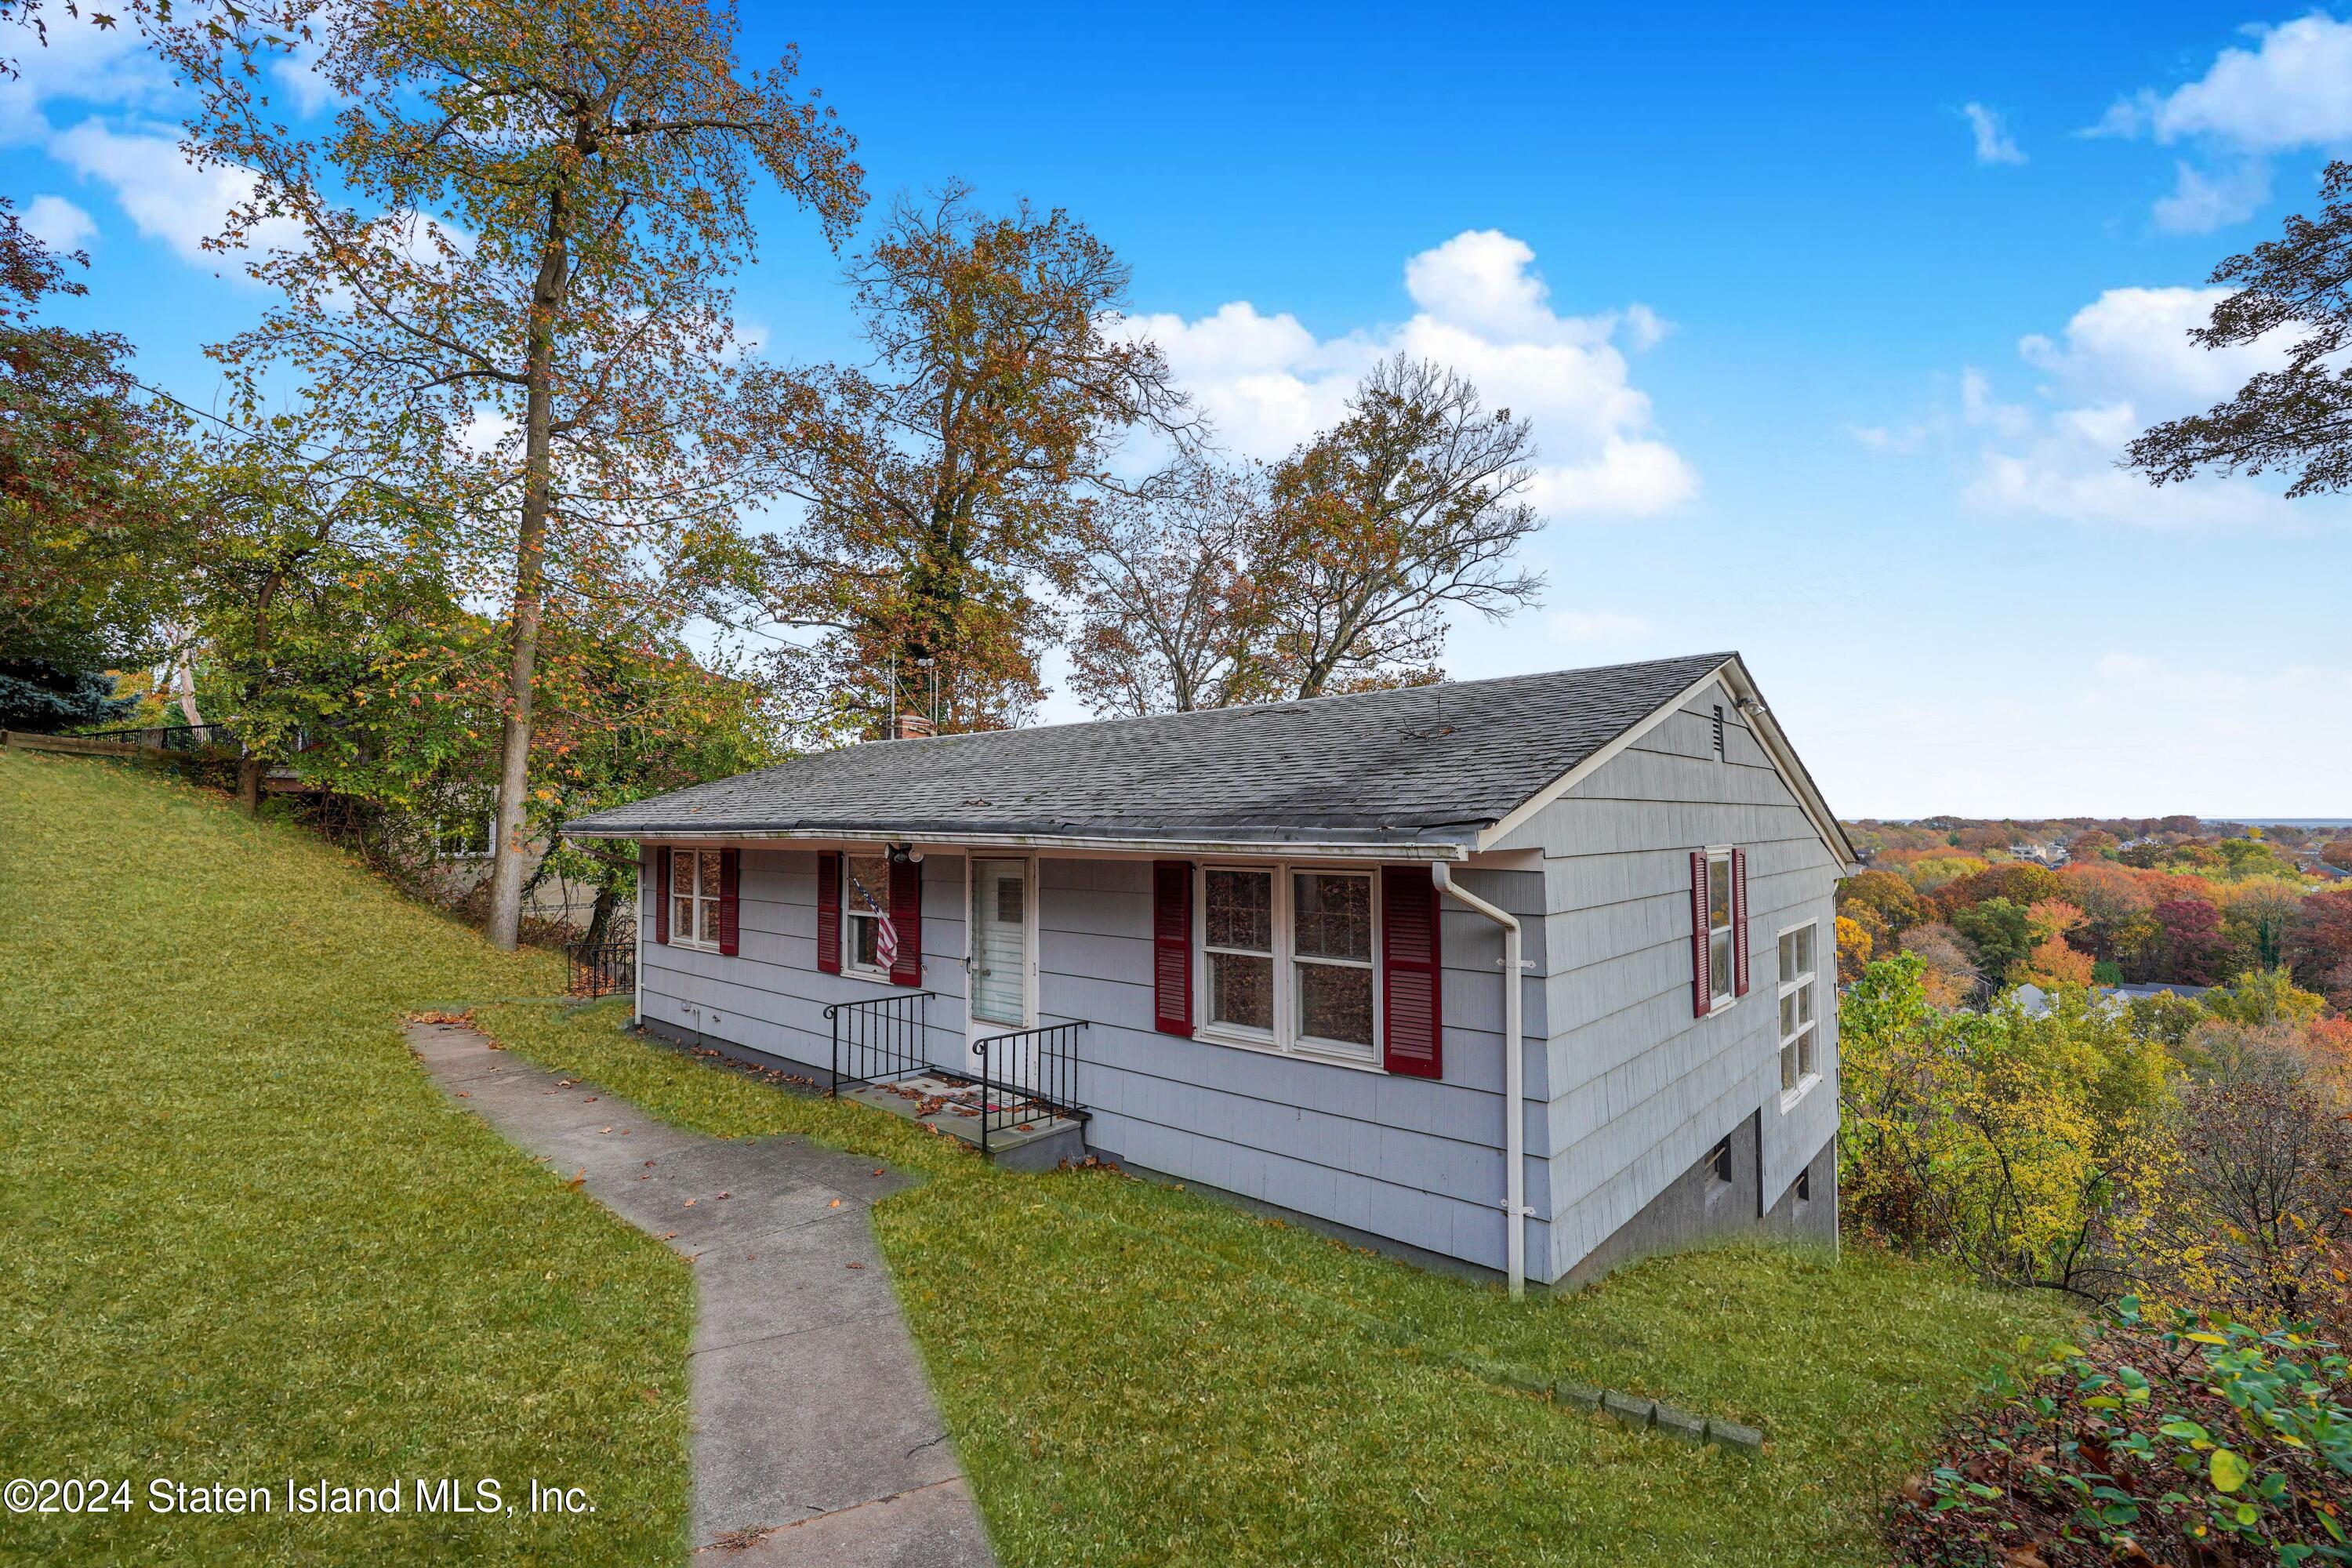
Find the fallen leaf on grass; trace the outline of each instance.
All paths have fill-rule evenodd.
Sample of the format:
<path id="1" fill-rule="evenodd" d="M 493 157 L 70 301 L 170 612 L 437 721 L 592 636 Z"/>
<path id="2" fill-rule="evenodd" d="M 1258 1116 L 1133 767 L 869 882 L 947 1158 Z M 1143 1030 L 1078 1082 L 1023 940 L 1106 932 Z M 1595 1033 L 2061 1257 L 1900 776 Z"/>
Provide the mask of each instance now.
<path id="1" fill-rule="evenodd" d="M 584 1185 L 584 1167 L 581 1167 L 575 1175 L 566 1185 L 576 1188 Z"/>

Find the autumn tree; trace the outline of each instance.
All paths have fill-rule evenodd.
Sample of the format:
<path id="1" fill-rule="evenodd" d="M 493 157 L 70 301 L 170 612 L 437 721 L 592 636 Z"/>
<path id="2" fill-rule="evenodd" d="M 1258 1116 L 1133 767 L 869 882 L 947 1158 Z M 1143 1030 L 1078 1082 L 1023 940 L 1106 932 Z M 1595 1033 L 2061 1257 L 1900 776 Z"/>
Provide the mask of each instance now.
<path id="1" fill-rule="evenodd" d="M 2315 893 L 2304 900 L 2288 932 L 2287 950 L 2295 974 L 2303 983 L 2336 999 L 2339 1007 L 2352 1005 L 2352 888 L 2336 888 Z"/>
<path id="2" fill-rule="evenodd" d="M 1226 707 L 1282 695 L 1285 683 L 1269 639 L 1277 607 L 1265 580 L 1275 571 L 1270 509 L 1263 471 L 1195 460 L 1178 465 L 1129 495 L 1107 496 L 1089 521 L 1075 593 L 1071 689 L 1098 714 L 1141 714 Z"/>
<path id="3" fill-rule="evenodd" d="M 1903 931 L 1932 917 L 1927 904 L 1905 879 L 1888 870 L 1866 870 L 1839 883 L 1835 901 L 1841 917 L 1852 919 L 1868 935 L 1873 951 L 1893 952 Z"/>
<path id="4" fill-rule="evenodd" d="M 2211 351 L 2270 341 L 2284 348 L 2284 364 L 2253 374 L 2234 395 L 2203 413 L 2156 425 L 2130 443 L 2125 461 L 2158 485 L 2182 481 L 2204 471 L 2288 474 L 2290 498 L 2341 491 L 2352 483 L 2352 368 L 2344 353 L 2352 346 L 2352 163 L 2335 161 L 2325 173 L 2319 218 L 2290 216 L 2282 236 L 2221 262 L 2209 280 L 2234 290 L 2215 305 L 2206 324 L 2189 332 L 2190 342 Z"/>
<path id="5" fill-rule="evenodd" d="M 861 174 L 828 110 L 793 92 L 793 58 L 748 78 L 738 71 L 733 12 L 695 0 L 490 0 L 460 7 L 408 0 L 354 6 L 320 0 L 270 0 L 245 10 L 173 9 L 152 25 L 161 50 L 198 99 L 185 145 L 202 164 L 249 171 L 252 193 L 232 210 L 218 246 L 266 245 L 247 268 L 281 295 L 261 323 L 215 351 L 255 405 L 267 372 L 289 369 L 301 379 L 310 421 L 367 447 L 479 525 L 465 585 L 503 605 L 507 646 L 489 935 L 511 948 L 520 921 L 541 635 L 551 600 L 589 578 L 619 579 L 619 558 L 690 563 L 720 552 L 750 496 L 726 443 L 738 426 L 740 353 L 726 278 L 754 248 L 749 205 L 763 174 L 810 212 L 836 243 L 861 207 Z M 268 99 L 278 74 L 306 60 L 340 108 L 323 138 L 290 131 Z"/>
<path id="6" fill-rule="evenodd" d="M 229 724 L 241 745 L 238 795 L 247 812 L 257 809 L 261 779 L 268 767 L 292 763 L 303 748 L 351 722 L 377 676 L 384 633 L 449 629 L 461 614 L 440 546 L 440 522 L 411 493 L 342 467 L 333 456 L 307 451 L 291 422 L 281 418 L 268 431 L 218 434 L 184 463 L 177 497 L 189 520 L 184 555 L 173 563 L 186 658 L 202 651 L 201 693 L 212 716 Z"/>
<path id="7" fill-rule="evenodd" d="M 82 253 L 58 254 L 26 228 L 8 199 L 0 196 L 0 723 L 18 729 L 48 730 L 109 721 L 122 713 L 105 667 L 146 660 L 163 640 L 169 586 L 153 567 L 177 543 L 181 521 L 159 477 L 178 428 L 169 411 L 140 389 L 130 370 L 131 346 L 118 334 L 70 331 L 40 319 L 45 302 L 86 292 L 69 269 L 88 265 Z"/>
<path id="8" fill-rule="evenodd" d="M 543 696 L 545 763 L 530 804 L 531 826 L 547 837 L 564 821 L 667 791 L 771 765 L 784 755 L 775 694 L 743 670 L 698 661 L 682 637 L 683 616 L 651 607 L 633 624 L 616 626 L 604 620 L 551 622 L 548 637 L 565 656 L 555 662 Z M 565 876 L 594 889 L 583 942 L 593 946 L 635 890 L 638 858 L 632 849 L 598 841 L 561 841 L 533 871 L 533 880 Z"/>
<path id="9" fill-rule="evenodd" d="M 1112 457 L 1138 426 L 1189 437 L 1192 417 L 1156 347 L 1117 330 L 1129 272 L 1106 245 L 1064 211 L 985 213 L 963 184 L 951 184 L 926 202 L 903 198 L 848 275 L 872 361 L 769 377 L 758 452 L 802 514 L 769 544 L 764 597 L 769 617 L 800 635 L 776 658 L 784 686 L 837 729 L 877 733 L 897 694 L 927 707 L 935 680 L 942 728 L 971 731 L 1014 724 L 1042 693 L 1037 659 L 1058 628 L 1039 590 L 1071 584 L 1095 504 L 1113 490 Z"/>
<path id="10" fill-rule="evenodd" d="M 2232 971 L 2232 952 L 2223 931 L 2221 912 L 2210 902 L 2198 899 L 2170 899 L 2157 903 L 2150 912 L 2159 930 L 2158 943 L 2162 978 L 2191 984 L 2218 984 Z"/>
<path id="11" fill-rule="evenodd" d="M 1276 470 L 1273 485 L 1279 572 L 1261 584 L 1276 606 L 1272 646 L 1293 695 L 1302 698 L 1435 679 L 1444 642 L 1447 612 L 1461 607 L 1498 621 L 1538 597 L 1542 579 L 1511 564 L 1517 546 L 1541 524 L 1527 500 L 1536 454 L 1528 422 L 1486 405 L 1471 382 L 1448 368 L 1400 354 L 1379 364 L 1359 384 L 1342 421 L 1291 455 Z"/>

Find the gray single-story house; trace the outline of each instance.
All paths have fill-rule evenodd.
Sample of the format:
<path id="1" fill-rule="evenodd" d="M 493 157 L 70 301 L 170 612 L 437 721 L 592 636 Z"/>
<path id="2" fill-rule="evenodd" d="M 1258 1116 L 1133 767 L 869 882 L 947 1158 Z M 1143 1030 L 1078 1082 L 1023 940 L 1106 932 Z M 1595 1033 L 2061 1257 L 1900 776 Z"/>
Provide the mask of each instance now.
<path id="1" fill-rule="evenodd" d="M 646 800 L 568 824 L 568 835 L 638 841 L 644 857 L 636 1009 L 647 1027 L 838 1086 L 891 1089 L 956 1131 L 1037 1137 L 1308 1218 L 1357 1239 L 1548 1283 L 1584 1281 L 1629 1258 L 1751 1226 L 1834 1236 L 1837 1109 L 1833 889 L 1856 857 L 1735 653 L 1190 713 L 863 744 Z"/>

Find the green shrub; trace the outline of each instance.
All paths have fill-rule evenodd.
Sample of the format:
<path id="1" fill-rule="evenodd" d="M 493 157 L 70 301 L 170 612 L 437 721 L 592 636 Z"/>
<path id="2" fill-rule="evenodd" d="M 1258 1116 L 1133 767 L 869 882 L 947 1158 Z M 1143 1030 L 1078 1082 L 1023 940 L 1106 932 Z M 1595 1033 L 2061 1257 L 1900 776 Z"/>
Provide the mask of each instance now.
<path id="1" fill-rule="evenodd" d="M 2352 1415 L 2346 1360 L 2333 1346 L 2283 1330 L 2263 1333 L 2229 1322 L 2204 1329 L 2186 1314 L 2158 1329 L 2129 1297 L 2087 1347 L 2062 1344 L 2021 1379 L 2000 1373 L 1986 1384 L 1992 1402 L 1948 1433 L 1937 1466 L 1906 1487 L 1892 1513 L 1891 1534 L 1899 1562 L 1920 1564 L 2038 1561 L 2054 1568 L 2078 1563 L 2210 1562 L 2294 1565 L 2311 1561 L 2352 1562 L 2343 1516 L 2352 1505 Z"/>

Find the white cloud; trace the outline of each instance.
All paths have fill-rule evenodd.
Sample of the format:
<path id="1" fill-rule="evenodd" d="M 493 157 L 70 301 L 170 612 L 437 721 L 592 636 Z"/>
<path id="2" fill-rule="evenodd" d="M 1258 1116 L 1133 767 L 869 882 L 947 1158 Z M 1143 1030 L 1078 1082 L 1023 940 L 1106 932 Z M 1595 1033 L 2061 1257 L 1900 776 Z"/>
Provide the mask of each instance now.
<path id="1" fill-rule="evenodd" d="M 2274 484 L 2255 479 L 2207 477 L 2158 488 L 2116 465 L 2129 441 L 2153 423 L 2200 410 L 2236 391 L 2252 374 L 2280 362 L 2284 345 L 2275 338 L 2242 347 L 2210 352 L 2195 346 L 2186 333 L 2205 321 L 2223 289 L 2168 288 L 2110 289 L 2074 315 L 2057 340 L 2035 333 L 2020 340 L 2020 358 L 2045 378 L 2032 405 L 2000 402 L 1988 376 L 1971 367 L 1962 373 L 1963 418 L 1987 438 L 1967 499 L 1988 510 L 2167 531 L 2259 527 L 2287 531 L 2342 525 L 2346 510 L 2328 500 L 2286 501 Z"/>
<path id="2" fill-rule="evenodd" d="M 235 167 L 198 168 L 190 163 L 172 136 L 153 132 L 123 132 L 92 119 L 49 138 L 47 152 L 80 174 L 107 185 L 142 234 L 161 240 L 186 259 L 216 269 L 227 258 L 205 249 L 203 241 L 220 231 L 229 209 L 251 195 L 257 179 L 250 171 Z M 297 242 L 299 227 L 292 219 L 267 219 L 247 240 L 250 247 L 263 250 Z"/>
<path id="3" fill-rule="evenodd" d="M 288 53 L 274 60 L 269 73 L 289 97 L 298 115 L 306 119 L 343 101 L 325 78 L 317 71 L 324 48 L 314 37 L 297 40 Z"/>
<path id="4" fill-rule="evenodd" d="M 1917 450 L 1930 432 L 1925 423 L 1914 423 L 1899 429 L 1879 425 L 1848 425 L 1848 434 L 1860 445 L 1869 449 L 1896 455 L 1908 455 Z"/>
<path id="5" fill-rule="evenodd" d="M 1379 359 L 1399 352 L 1444 363 L 1474 382 L 1489 404 L 1531 420 L 1542 458 L 1529 499 L 1549 516 L 1648 516 L 1671 509 L 1696 494 L 1698 477 L 1685 458 L 1654 433 L 1649 398 L 1632 385 L 1620 336 L 1635 350 L 1654 346 L 1671 328 L 1646 305 L 1580 317 L 1556 312 L 1529 246 L 1497 230 L 1468 231 L 1407 261 L 1404 283 L 1417 311 L 1401 325 L 1319 340 L 1288 312 L 1269 315 L 1241 300 L 1192 321 L 1169 312 L 1131 318 L 1126 330 L 1154 340 L 1215 426 L 1219 441 L 1247 457 L 1276 459 L 1341 417 L 1354 384 Z"/>
<path id="6" fill-rule="evenodd" d="M 1549 635 L 1557 641 L 1576 643 L 1620 641 L 1647 634 L 1652 628 L 1647 619 L 1640 615 L 1609 610 L 1582 611 L 1566 610 L 1553 614 L 1549 619 Z"/>
<path id="7" fill-rule="evenodd" d="M 1675 330 L 1675 324 L 1660 317 L 1649 305 L 1636 302 L 1627 307 L 1622 316 L 1629 343 L 1636 352 L 1643 352 L 1655 346 Z"/>
<path id="8" fill-rule="evenodd" d="M 65 198 L 47 194 L 35 196 L 21 213 L 22 226 L 53 251 L 79 250 L 97 235 L 97 225 L 86 211 Z"/>
<path id="9" fill-rule="evenodd" d="M 2185 161 L 2176 163 L 2176 185 L 2171 193 L 2155 203 L 2152 212 L 2157 226 L 2169 233 L 2201 234 L 2252 217 L 2271 196 L 2270 165 L 2259 159 L 2246 159 L 2211 176 Z"/>
<path id="10" fill-rule="evenodd" d="M 2021 405 L 2000 403 L 1995 395 L 1989 378 L 1974 366 L 1962 369 L 1960 384 L 1963 422 L 1971 426 L 1985 427 L 2005 437 L 2021 436 L 2032 426 L 2032 413 Z"/>
<path id="11" fill-rule="evenodd" d="M 2219 139 L 2248 152 L 2274 153 L 2352 141 L 2352 25 L 2315 13 L 2281 26 L 2250 27 L 2255 47 L 2224 48 L 2204 76 L 2165 95 L 2147 89 L 2112 107 L 2097 129 L 2110 134 L 2149 134 L 2163 143 L 2200 136 Z"/>
<path id="12" fill-rule="evenodd" d="M 2028 160 L 2007 130 L 2000 114 L 1981 103 L 1971 101 L 1963 106 L 1962 113 L 1971 127 L 1976 162 L 1980 165 L 2021 164 Z"/>
<path id="13" fill-rule="evenodd" d="M 2222 48 L 2204 75 L 2167 93 L 2146 88 L 2113 104 L 2091 134 L 2150 138 L 2160 143 L 2199 142 L 2222 168 L 2218 174 L 2183 162 L 2176 169 L 2176 186 L 2153 208 L 2157 225 L 2171 232 L 2203 233 L 2252 216 L 2269 198 L 2268 155 L 2305 149 L 2339 149 L 2352 143 L 2352 25 L 2316 12 L 2283 25 L 2244 28 L 2252 44 Z"/>
<path id="14" fill-rule="evenodd" d="M 2284 345 L 2272 342 L 2212 351 L 2197 346 L 2187 334 L 2208 321 L 2213 308 L 2229 291 L 2219 288 L 2114 288 L 2070 318 L 2060 342 L 2037 333 L 2020 340 L 2020 356 L 2073 396 L 2097 401 L 2129 400 L 2164 407 L 2163 417 L 2200 406 L 2237 390 L 2254 371 L 2277 363 Z"/>
<path id="15" fill-rule="evenodd" d="M 12 27 L 7 40 L 20 73 L 16 80 L 0 81 L 0 145 L 38 142 L 48 133 L 44 107 L 52 100 L 67 100 L 137 109 L 159 106 L 173 91 L 172 77 L 144 47 L 135 26 L 104 28 L 50 6 L 43 14 L 47 25 L 45 46 L 28 27 Z"/>

